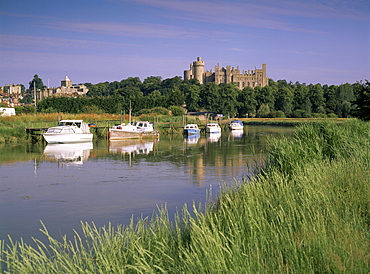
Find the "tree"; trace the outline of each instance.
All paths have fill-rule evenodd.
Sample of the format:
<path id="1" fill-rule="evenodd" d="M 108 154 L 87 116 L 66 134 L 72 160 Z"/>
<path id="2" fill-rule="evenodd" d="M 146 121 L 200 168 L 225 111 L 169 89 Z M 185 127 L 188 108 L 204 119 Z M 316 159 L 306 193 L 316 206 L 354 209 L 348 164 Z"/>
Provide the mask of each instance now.
<path id="1" fill-rule="evenodd" d="M 200 97 L 201 89 L 199 85 L 189 85 L 186 89 L 185 96 L 185 100 L 187 110 L 192 112 L 195 111 L 199 111 Z"/>
<path id="2" fill-rule="evenodd" d="M 367 79 L 364 84 L 361 82 L 354 85 L 355 94 L 356 100 L 355 98 L 354 104 L 355 104 L 353 112 L 354 116 L 359 118 L 363 120 L 370 120 L 370 83 Z"/>
<path id="3" fill-rule="evenodd" d="M 239 104 L 238 109 L 239 117 L 247 116 L 251 117 L 255 116 L 256 112 L 256 110 L 257 102 L 255 98 L 256 96 L 254 89 L 250 87 L 245 87 L 240 93 L 239 91 L 238 100 Z"/>
<path id="4" fill-rule="evenodd" d="M 286 85 L 279 89 L 276 96 L 275 101 L 275 110 L 281 111 L 285 113 L 286 116 L 292 115 L 291 114 L 293 110 L 293 104 L 294 94 L 292 89 L 290 86 Z"/>
<path id="5" fill-rule="evenodd" d="M 273 110 L 275 101 L 275 95 L 278 89 L 276 86 L 266 86 L 262 88 L 258 87 L 255 88 L 256 97 L 257 105 L 258 110 L 262 105 L 267 105 L 269 106 L 269 110 Z"/>
<path id="6" fill-rule="evenodd" d="M 312 104 L 310 100 L 310 94 L 309 89 L 307 86 L 303 85 L 298 85 L 294 91 L 293 109 L 296 110 L 301 110 L 295 113 L 300 113 L 298 117 L 305 117 L 309 116 L 312 110 Z"/>
<path id="7" fill-rule="evenodd" d="M 43 83 L 42 79 L 37 76 L 39 75 L 35 74 L 33 80 L 32 79 L 29 83 L 29 89 L 33 91 L 34 89 L 35 87 L 36 89 L 37 90 L 44 90 L 46 87 Z"/>
<path id="8" fill-rule="evenodd" d="M 259 108 L 256 115 L 257 117 L 266 118 L 264 117 L 269 117 L 270 111 L 269 105 L 267 104 L 262 104 Z"/>
<path id="9" fill-rule="evenodd" d="M 185 99 L 184 95 L 181 90 L 177 87 L 175 87 L 174 89 L 173 87 L 171 94 L 170 93 L 168 103 L 169 105 L 178 106 L 182 106 L 184 103 Z"/>
<path id="10" fill-rule="evenodd" d="M 325 103 L 324 92 L 320 84 L 312 85 L 313 84 L 309 85 L 310 91 L 310 95 L 312 106 L 312 112 L 317 113 L 325 113 L 324 105 Z"/>
<path id="11" fill-rule="evenodd" d="M 151 76 L 144 79 L 142 87 L 142 92 L 143 90 L 144 95 L 147 95 L 154 91 L 159 89 L 161 84 L 161 77 L 157 76 Z"/>

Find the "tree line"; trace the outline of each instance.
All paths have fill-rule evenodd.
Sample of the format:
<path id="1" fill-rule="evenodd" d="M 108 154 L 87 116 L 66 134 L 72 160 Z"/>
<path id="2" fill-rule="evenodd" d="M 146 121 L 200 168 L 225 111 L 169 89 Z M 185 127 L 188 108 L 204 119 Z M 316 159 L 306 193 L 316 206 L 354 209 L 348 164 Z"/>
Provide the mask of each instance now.
<path id="1" fill-rule="evenodd" d="M 275 81 L 269 78 L 269 85 L 264 87 L 246 87 L 241 90 L 232 83 L 216 85 L 215 83 L 208 83 L 202 86 L 196 79 L 184 80 L 178 76 L 162 80 L 161 77 L 151 76 L 142 81 L 137 77 L 132 77 L 119 81 L 98 83 L 98 84 L 84 83 L 90 89 L 86 97 L 48 97 L 37 103 L 37 111 L 42 112 L 87 113 L 128 113 L 131 105 L 132 113 L 144 113 L 154 109 L 170 109 L 176 115 L 180 115 L 184 108 L 190 112 L 204 111 L 223 114 L 232 117 L 293 117 L 297 118 L 322 117 L 357 117 L 369 120 L 370 92 L 370 84 L 367 80 L 351 84 L 347 83 L 340 85 L 302 84 L 298 82 L 294 83 L 281 80 Z"/>

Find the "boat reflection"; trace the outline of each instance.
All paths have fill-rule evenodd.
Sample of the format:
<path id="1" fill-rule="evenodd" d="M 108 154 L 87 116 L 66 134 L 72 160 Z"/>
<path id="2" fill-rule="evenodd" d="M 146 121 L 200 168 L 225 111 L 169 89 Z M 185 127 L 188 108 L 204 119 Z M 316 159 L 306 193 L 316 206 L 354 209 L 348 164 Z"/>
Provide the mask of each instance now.
<path id="1" fill-rule="evenodd" d="M 153 151 L 154 146 L 154 142 L 153 140 L 149 141 L 142 139 L 128 139 L 126 140 L 118 140 L 110 141 L 109 144 L 109 152 L 113 153 L 130 154 L 148 154 L 152 151 Z"/>
<path id="2" fill-rule="evenodd" d="M 239 129 L 241 130 L 232 130 L 230 133 L 230 135 L 234 138 L 242 138 L 243 134 L 243 129 Z"/>
<path id="3" fill-rule="evenodd" d="M 208 133 L 207 136 L 207 141 L 210 142 L 218 142 L 221 136 L 221 132 L 216 132 L 218 133 Z"/>
<path id="4" fill-rule="evenodd" d="M 200 138 L 200 134 L 192 134 L 190 135 L 186 135 L 184 138 L 184 142 L 187 144 L 192 145 L 197 144 Z"/>
<path id="5" fill-rule="evenodd" d="M 83 162 L 87 161 L 90 155 L 90 150 L 93 149 L 93 142 L 88 142 L 86 143 L 75 143 L 53 144 L 48 144 L 45 148 L 43 153 L 48 159 L 53 160 L 70 163 L 77 164 L 83 164 Z"/>

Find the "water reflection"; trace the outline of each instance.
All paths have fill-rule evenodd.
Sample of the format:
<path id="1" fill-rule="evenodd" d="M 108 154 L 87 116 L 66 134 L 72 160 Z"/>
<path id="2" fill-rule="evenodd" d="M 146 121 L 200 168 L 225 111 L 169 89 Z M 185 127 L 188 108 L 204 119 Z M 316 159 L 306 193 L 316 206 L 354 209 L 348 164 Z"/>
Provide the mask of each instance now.
<path id="1" fill-rule="evenodd" d="M 242 138 L 243 136 L 243 129 L 239 129 L 241 130 L 232 130 L 230 133 L 230 135 L 234 138 Z"/>
<path id="2" fill-rule="evenodd" d="M 120 140 L 110 141 L 109 144 L 109 152 L 111 153 L 132 154 L 148 154 L 152 151 L 153 151 L 155 141 L 151 140 L 130 139 L 132 140 Z"/>
<path id="3" fill-rule="evenodd" d="M 221 136 L 221 132 L 216 132 L 214 133 L 207 133 L 207 141 L 210 142 L 218 142 Z"/>
<path id="4" fill-rule="evenodd" d="M 93 148 L 93 142 L 88 142 L 86 143 L 82 143 L 60 144 L 48 144 L 45 148 L 43 153 L 46 157 L 46 158 L 50 160 L 54 160 L 73 164 L 80 165 L 87 161 L 90 155 L 90 152 Z"/>
<path id="5" fill-rule="evenodd" d="M 188 135 L 184 137 L 184 142 L 189 145 L 193 145 L 197 144 L 200 138 L 200 134 L 190 134 L 192 135 Z"/>

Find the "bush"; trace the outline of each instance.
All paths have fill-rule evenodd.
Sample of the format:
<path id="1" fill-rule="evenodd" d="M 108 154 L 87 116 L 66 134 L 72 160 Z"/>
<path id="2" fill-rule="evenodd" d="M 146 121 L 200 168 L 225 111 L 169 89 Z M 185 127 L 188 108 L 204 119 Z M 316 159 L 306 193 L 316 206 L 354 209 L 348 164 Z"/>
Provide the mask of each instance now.
<path id="1" fill-rule="evenodd" d="M 309 113 L 301 109 L 297 109 L 295 110 L 294 110 L 291 117 L 294 118 L 312 118 L 312 117 L 311 113 Z"/>
<path id="2" fill-rule="evenodd" d="M 269 113 L 268 117 L 271 118 L 285 118 L 286 116 L 284 112 L 280 110 L 278 111 L 273 111 Z"/>
<path id="3" fill-rule="evenodd" d="M 180 116 L 184 115 L 185 112 L 183 107 L 179 106 L 170 106 L 168 109 L 171 111 L 173 116 Z"/>

